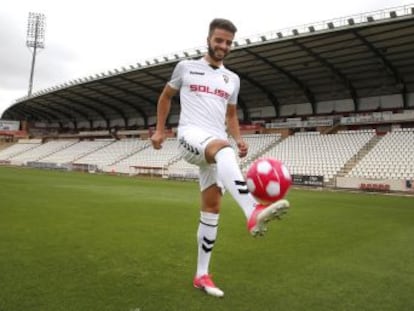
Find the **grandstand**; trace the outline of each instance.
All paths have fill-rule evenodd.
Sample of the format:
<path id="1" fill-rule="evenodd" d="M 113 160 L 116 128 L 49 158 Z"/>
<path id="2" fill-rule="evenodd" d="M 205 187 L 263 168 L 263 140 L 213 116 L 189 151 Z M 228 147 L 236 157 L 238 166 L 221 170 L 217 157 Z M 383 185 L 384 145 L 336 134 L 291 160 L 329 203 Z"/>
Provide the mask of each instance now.
<path id="1" fill-rule="evenodd" d="M 414 178 L 413 156 L 414 120 L 414 63 L 412 56 L 414 45 L 414 7 L 408 5 L 264 34 L 238 40 L 225 66 L 240 75 L 241 85 L 239 112 L 243 136 L 250 146 L 250 154 L 239 162 L 244 172 L 250 163 L 259 157 L 272 156 L 282 160 L 293 174 L 295 184 L 383 191 L 414 191 L 411 185 Z M 65 169 L 75 169 L 126 174 L 148 174 L 172 178 L 198 178 L 197 168 L 181 159 L 176 152 L 178 144 L 175 133 L 179 112 L 179 102 L 174 100 L 168 122 L 170 136 L 161 150 L 153 150 L 147 142 L 156 119 L 156 104 L 159 93 L 177 62 L 184 59 L 201 57 L 206 48 L 200 48 L 159 58 L 132 66 L 58 85 L 18 100 L 2 114 L 2 119 L 20 122 L 20 128 L 15 133 L 14 144 L 0 148 L 0 163 L 5 164 Z M 13 137 L 13 131 L 1 131 L 0 136 L 4 134 Z M 17 139 L 26 132 L 26 139 Z"/>
<path id="2" fill-rule="evenodd" d="M 268 150 L 264 155 L 274 157 L 283 161 L 288 168 L 291 174 L 295 174 L 314 176 L 322 176 L 325 182 L 329 182 L 345 165 L 348 161 L 375 137 L 375 130 L 362 130 L 360 131 L 345 131 L 335 134 L 321 134 L 318 132 L 312 132 L 296 133 L 274 147 Z"/>
<path id="3" fill-rule="evenodd" d="M 102 148 L 96 151 L 78 159 L 73 164 L 80 165 L 96 165 L 98 169 L 102 170 L 106 167 L 116 163 L 133 154 L 148 146 L 146 140 L 132 139 L 126 139 L 124 140 L 114 141 Z"/>
<path id="4" fill-rule="evenodd" d="M 163 147 L 161 152 L 150 147 L 149 145 L 140 152 L 133 154 L 116 164 L 115 169 L 117 171 L 125 173 L 129 173 L 132 166 L 138 169 L 138 174 L 140 168 L 145 170 L 147 168 L 152 168 L 156 170 L 161 170 L 170 163 L 175 160 L 178 156 L 177 154 L 178 142 L 176 138 L 169 138 L 164 142 Z"/>
<path id="5" fill-rule="evenodd" d="M 34 148 L 29 148 L 30 152 L 22 152 L 17 155 L 10 158 L 10 162 L 15 165 L 26 164 L 30 161 L 37 161 L 43 159 L 44 157 L 51 156 L 55 153 L 77 143 L 77 141 L 73 140 L 58 140 L 54 141 L 51 141 L 44 144 L 39 144 Z"/>
<path id="6" fill-rule="evenodd" d="M 23 140 L 23 139 L 18 141 L 18 143 L 10 145 L 10 146 L 5 148 L 2 150 L 0 150 L 0 162 L 6 163 L 10 163 L 10 159 L 16 156 L 16 157 L 25 152 L 26 151 L 33 149 L 41 145 L 41 140 Z"/>
<path id="7" fill-rule="evenodd" d="M 347 176 L 358 177 L 366 177 L 374 179 L 389 179 L 412 180 L 414 179 L 414 128 L 405 128 L 401 129 L 397 129 L 386 134 L 373 149 L 368 152 L 348 174 Z"/>

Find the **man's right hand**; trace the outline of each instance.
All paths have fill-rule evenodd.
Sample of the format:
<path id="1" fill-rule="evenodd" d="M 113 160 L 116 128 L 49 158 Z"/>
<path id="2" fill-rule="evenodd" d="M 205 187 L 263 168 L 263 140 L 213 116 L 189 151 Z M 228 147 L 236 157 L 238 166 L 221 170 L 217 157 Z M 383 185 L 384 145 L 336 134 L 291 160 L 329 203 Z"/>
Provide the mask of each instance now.
<path id="1" fill-rule="evenodd" d="M 153 135 L 152 135 L 150 139 L 153 147 L 155 149 L 160 149 L 162 148 L 162 144 L 165 139 L 165 135 L 164 133 L 159 131 L 155 131 Z"/>

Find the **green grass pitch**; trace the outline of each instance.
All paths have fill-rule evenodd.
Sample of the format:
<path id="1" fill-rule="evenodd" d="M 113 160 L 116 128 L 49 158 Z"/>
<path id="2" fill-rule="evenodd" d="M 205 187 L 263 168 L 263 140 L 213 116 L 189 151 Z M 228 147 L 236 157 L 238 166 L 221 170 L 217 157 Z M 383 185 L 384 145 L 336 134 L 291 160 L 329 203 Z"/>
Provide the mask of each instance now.
<path id="1" fill-rule="evenodd" d="M 247 234 L 244 215 L 227 193 L 224 198 L 217 242 L 212 256 L 211 271 L 217 284 L 226 292 L 223 300 L 208 296 L 192 287 L 196 256 L 196 233 L 199 215 L 199 196 L 197 183 L 15 168 L 0 167 L 0 311 L 114 310 L 118 311 L 203 310 L 283 310 L 330 311 L 335 310 L 414 311 L 414 198 L 406 197 L 321 191 L 291 190 L 288 195 L 292 208 L 282 221 L 271 223 L 265 237 L 254 239 Z"/>

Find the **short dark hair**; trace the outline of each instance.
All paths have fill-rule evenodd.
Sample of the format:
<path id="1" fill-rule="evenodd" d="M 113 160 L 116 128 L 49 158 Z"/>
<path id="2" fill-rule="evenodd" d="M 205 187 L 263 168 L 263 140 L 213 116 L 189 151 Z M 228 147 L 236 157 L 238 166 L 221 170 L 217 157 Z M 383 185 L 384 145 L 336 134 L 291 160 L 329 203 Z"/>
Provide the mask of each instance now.
<path id="1" fill-rule="evenodd" d="M 215 18 L 210 22 L 209 29 L 209 38 L 213 32 L 216 28 L 223 29 L 232 33 L 233 34 L 237 33 L 237 29 L 235 25 L 229 20 L 221 18 Z"/>

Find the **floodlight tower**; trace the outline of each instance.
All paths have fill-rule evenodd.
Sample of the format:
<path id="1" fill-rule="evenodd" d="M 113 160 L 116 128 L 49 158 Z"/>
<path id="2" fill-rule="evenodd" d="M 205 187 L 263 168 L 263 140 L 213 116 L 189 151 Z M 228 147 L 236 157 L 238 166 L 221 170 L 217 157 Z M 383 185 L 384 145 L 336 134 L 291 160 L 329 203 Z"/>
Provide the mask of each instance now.
<path id="1" fill-rule="evenodd" d="M 34 71 L 37 49 L 44 49 L 45 29 L 45 15 L 40 13 L 36 13 L 30 12 L 28 17 L 27 34 L 26 45 L 29 49 L 33 47 L 32 54 L 32 60 L 30 76 L 29 85 L 28 96 L 31 96 L 32 92 Z"/>

